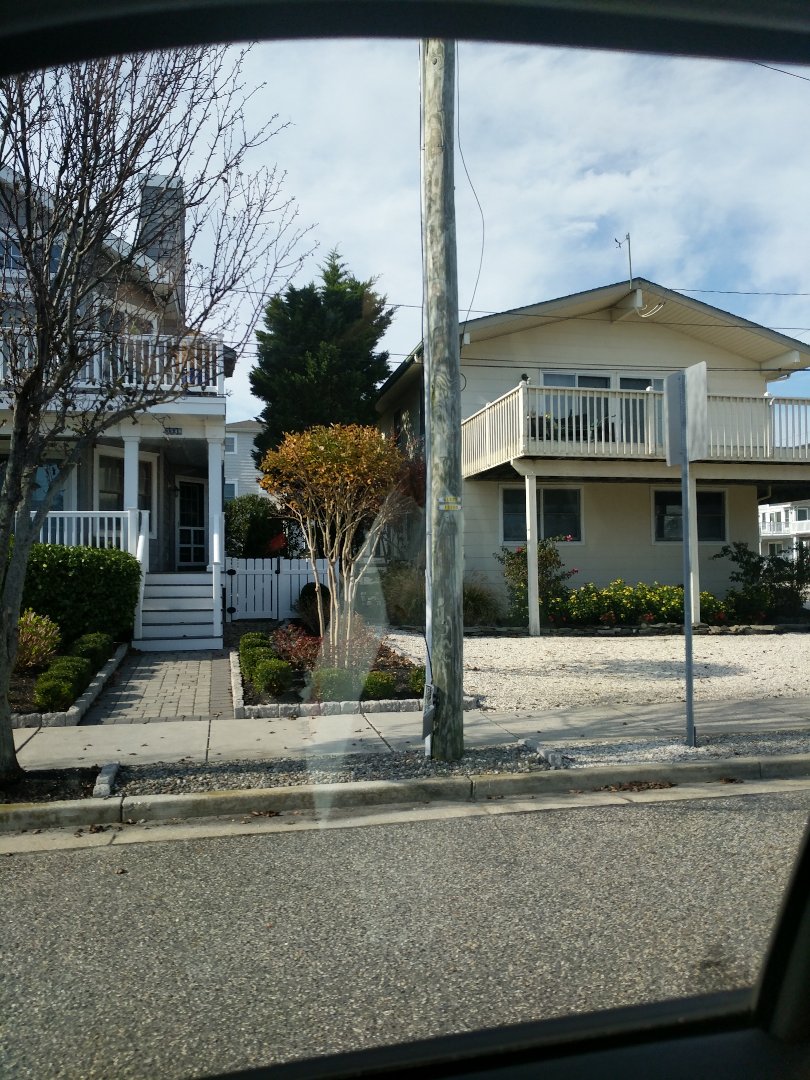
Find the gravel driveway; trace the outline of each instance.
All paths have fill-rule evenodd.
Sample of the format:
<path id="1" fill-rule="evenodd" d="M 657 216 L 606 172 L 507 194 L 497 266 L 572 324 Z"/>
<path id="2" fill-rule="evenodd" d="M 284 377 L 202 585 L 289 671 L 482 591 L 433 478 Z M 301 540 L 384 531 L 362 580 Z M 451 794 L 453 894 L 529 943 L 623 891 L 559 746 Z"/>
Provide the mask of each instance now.
<path id="1" fill-rule="evenodd" d="M 553 707 L 611 703 L 648 704 L 683 700 L 684 639 L 679 636 L 631 637 L 588 637 L 546 636 L 538 637 L 466 637 L 464 641 L 464 688 L 467 693 L 479 695 L 485 708 L 500 710 L 548 709 Z M 700 701 L 810 696 L 810 635 L 802 633 L 766 634 L 697 635 L 694 639 L 695 700 Z M 392 633 L 386 639 L 390 645 L 419 663 L 424 663 L 425 648 L 423 636 L 411 633 Z"/>

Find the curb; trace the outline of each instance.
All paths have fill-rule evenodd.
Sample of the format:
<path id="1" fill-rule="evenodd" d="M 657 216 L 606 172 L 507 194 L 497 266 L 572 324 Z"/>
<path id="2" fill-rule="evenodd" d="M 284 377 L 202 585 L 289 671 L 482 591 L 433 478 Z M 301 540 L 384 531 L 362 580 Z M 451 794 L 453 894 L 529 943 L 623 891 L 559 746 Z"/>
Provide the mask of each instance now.
<path id="1" fill-rule="evenodd" d="M 810 777 L 810 754 L 763 758 L 739 758 L 705 762 L 667 763 L 550 770 L 531 773 L 502 773 L 387 781 L 363 781 L 266 789 L 217 790 L 208 792 L 98 798 L 47 803 L 0 804 L 0 834 L 31 828 L 53 828 L 220 816 L 255 812 L 277 814 L 289 811 L 395 805 L 404 803 L 473 802 L 524 795 L 532 796 L 570 792 L 596 791 L 628 783 L 668 783 L 676 785 L 724 780 L 752 781 Z"/>
<path id="2" fill-rule="evenodd" d="M 119 665 L 129 649 L 129 645 L 123 644 L 118 647 L 113 655 L 97 672 L 84 692 L 69 709 L 63 712 L 19 714 L 12 714 L 12 729 L 21 729 L 77 726 Z"/>

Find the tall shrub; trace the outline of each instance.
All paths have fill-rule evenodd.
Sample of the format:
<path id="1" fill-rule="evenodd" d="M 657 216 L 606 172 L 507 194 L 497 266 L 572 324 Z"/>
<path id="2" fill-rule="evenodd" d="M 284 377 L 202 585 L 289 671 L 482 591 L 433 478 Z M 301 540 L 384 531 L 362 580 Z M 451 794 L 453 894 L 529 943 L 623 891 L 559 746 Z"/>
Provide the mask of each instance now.
<path id="1" fill-rule="evenodd" d="M 538 592 L 541 622 L 548 623 L 549 606 L 553 600 L 568 593 L 567 581 L 578 572 L 576 568 L 568 569 L 563 564 L 558 545 L 572 540 L 573 536 L 556 536 L 538 541 Z M 517 625 L 525 625 L 529 622 L 528 599 L 528 562 L 526 548 L 522 546 L 514 549 L 505 546 L 494 556 L 503 566 L 507 589 L 510 619 Z"/>
<path id="2" fill-rule="evenodd" d="M 22 605 L 50 618 L 60 627 L 65 642 L 71 642 L 82 635 L 95 631 L 107 632 L 117 640 L 131 636 L 139 593 L 140 565 L 133 555 L 117 550 L 42 544 L 32 546 L 27 568 Z"/>

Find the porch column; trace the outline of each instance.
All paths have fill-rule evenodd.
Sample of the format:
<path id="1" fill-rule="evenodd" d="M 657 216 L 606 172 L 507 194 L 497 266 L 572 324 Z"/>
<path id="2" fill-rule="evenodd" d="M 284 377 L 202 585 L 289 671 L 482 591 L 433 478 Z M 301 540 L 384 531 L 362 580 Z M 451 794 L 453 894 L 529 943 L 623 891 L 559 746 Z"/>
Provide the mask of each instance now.
<path id="1" fill-rule="evenodd" d="M 124 454 L 123 510 L 129 514 L 127 544 L 127 549 L 132 555 L 136 554 L 138 539 L 139 452 L 140 436 L 136 435 L 123 435 Z"/>
<path id="2" fill-rule="evenodd" d="M 124 475 L 123 510 L 138 509 L 138 492 L 139 486 L 138 479 L 139 453 L 140 435 L 124 435 L 123 439 L 124 447 Z"/>
<path id="3" fill-rule="evenodd" d="M 224 542 L 223 527 L 223 482 L 224 436 L 207 437 L 208 459 L 209 540 L 209 569 L 212 574 L 214 628 L 214 637 L 220 637 L 222 632 L 221 575 L 222 571 Z"/>
<path id="4" fill-rule="evenodd" d="M 526 508 L 526 529 L 527 539 L 526 546 L 528 577 L 529 632 L 531 636 L 538 636 L 540 631 L 539 593 L 538 576 L 538 529 L 536 475 L 525 475 Z"/>
<path id="5" fill-rule="evenodd" d="M 689 484 L 689 497 L 690 503 L 694 510 L 690 517 L 690 540 L 692 553 L 690 582 L 684 584 L 691 589 L 693 623 L 697 625 L 701 620 L 700 595 L 700 577 L 696 491 L 696 478 L 690 469 Z"/>

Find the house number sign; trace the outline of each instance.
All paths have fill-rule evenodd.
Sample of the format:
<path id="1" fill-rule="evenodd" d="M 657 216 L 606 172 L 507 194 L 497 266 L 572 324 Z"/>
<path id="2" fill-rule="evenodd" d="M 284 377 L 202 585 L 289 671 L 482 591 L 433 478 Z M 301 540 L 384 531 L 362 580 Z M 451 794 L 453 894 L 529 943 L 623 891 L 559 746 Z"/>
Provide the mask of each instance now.
<path id="1" fill-rule="evenodd" d="M 168 436 L 180 436 L 184 433 L 182 427 L 164 427 L 164 433 Z"/>

